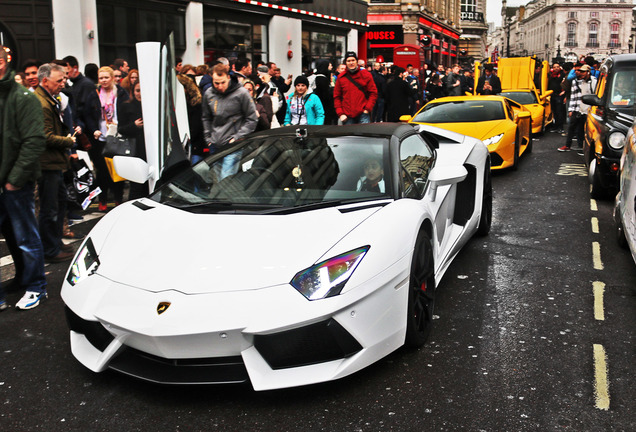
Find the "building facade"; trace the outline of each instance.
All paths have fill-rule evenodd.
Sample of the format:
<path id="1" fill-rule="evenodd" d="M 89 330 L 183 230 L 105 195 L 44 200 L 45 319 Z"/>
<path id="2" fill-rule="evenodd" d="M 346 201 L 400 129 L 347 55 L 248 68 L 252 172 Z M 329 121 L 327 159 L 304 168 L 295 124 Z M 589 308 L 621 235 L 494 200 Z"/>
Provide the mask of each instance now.
<path id="1" fill-rule="evenodd" d="M 535 55 L 544 60 L 576 61 L 581 56 L 594 56 L 600 59 L 612 54 L 626 53 L 633 50 L 633 40 L 632 20 L 634 4 L 630 1 L 623 0 L 535 0 L 528 3 L 525 7 L 509 8 L 504 0 L 502 10 L 502 27 L 510 41 L 510 55 L 515 56 Z M 514 16 L 510 16 L 510 8 L 515 10 Z"/>
<path id="2" fill-rule="evenodd" d="M 461 0 L 460 5 L 460 23 L 462 31 L 459 43 L 459 64 L 472 65 L 474 61 L 483 59 L 486 55 L 488 27 L 485 21 L 485 10 L 486 0 Z"/>
<path id="3" fill-rule="evenodd" d="M 145 41 L 165 41 L 170 33 L 174 34 L 176 55 L 182 57 L 184 62 L 198 65 L 220 57 L 235 58 L 245 56 L 254 61 L 275 61 L 284 74 L 298 74 L 319 58 L 327 58 L 337 63 L 348 50 L 358 51 L 368 26 L 366 22 L 368 3 L 362 0 L 316 0 L 312 3 L 288 5 L 279 0 L 266 3 L 248 0 L 137 0 L 133 2 L 126 0 L 4 0 L 0 17 L 0 36 L 14 53 L 18 66 L 25 58 L 34 58 L 45 61 L 70 55 L 77 57 L 81 66 L 88 63 L 109 64 L 116 58 L 125 58 L 132 66 L 136 65 L 135 43 Z"/>
<path id="4" fill-rule="evenodd" d="M 366 36 L 368 51 L 367 60 L 372 61 L 386 62 L 391 63 L 395 62 L 394 53 L 396 49 L 406 45 L 408 49 L 415 50 L 419 64 L 425 62 L 434 65 L 442 64 L 447 66 L 458 61 L 461 26 L 460 0 L 369 0 L 368 22 L 369 26 Z"/>

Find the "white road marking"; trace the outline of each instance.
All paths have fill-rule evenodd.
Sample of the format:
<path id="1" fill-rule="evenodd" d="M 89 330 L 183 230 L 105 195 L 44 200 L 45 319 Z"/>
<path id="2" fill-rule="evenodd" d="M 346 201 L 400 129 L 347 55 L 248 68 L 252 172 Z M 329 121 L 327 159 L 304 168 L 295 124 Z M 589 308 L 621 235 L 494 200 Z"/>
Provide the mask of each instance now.
<path id="1" fill-rule="evenodd" d="M 593 282 L 594 304 L 594 316 L 596 320 L 604 320 L 604 297 L 605 283 L 598 281 Z"/>
<path id="2" fill-rule="evenodd" d="M 595 388 L 595 392 L 596 408 L 602 410 L 609 410 L 610 402 L 609 387 L 608 378 L 607 359 L 605 350 L 603 346 L 599 344 L 594 344 L 593 347 L 594 358 Z"/>
<path id="3" fill-rule="evenodd" d="M 596 200 L 592 199 L 590 199 L 590 207 L 592 211 L 598 211 L 598 208 Z"/>
<path id="4" fill-rule="evenodd" d="M 600 243 L 598 242 L 594 242 L 592 243 L 593 253 L 593 257 L 594 269 L 599 270 L 603 270 L 604 268 L 603 262 L 602 262 L 601 258 L 600 247 Z"/>
<path id="5" fill-rule="evenodd" d="M 559 169 L 556 174 L 563 176 L 579 176 L 583 177 L 588 175 L 586 169 L 585 164 L 572 164 L 564 163 L 560 165 Z"/>
<path id="6" fill-rule="evenodd" d="M 598 234 L 599 232 L 599 225 L 598 220 L 596 217 L 592 217 L 591 221 L 592 229 L 593 233 Z"/>

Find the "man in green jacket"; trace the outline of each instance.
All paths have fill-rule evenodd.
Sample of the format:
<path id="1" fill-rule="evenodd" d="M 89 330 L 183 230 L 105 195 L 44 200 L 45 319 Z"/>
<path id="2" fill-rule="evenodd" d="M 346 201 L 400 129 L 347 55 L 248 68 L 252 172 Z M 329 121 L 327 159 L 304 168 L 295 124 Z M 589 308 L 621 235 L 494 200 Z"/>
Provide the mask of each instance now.
<path id="1" fill-rule="evenodd" d="M 76 139 L 69 133 L 68 128 L 62 121 L 60 101 L 56 98 L 65 85 L 66 75 L 63 67 L 53 63 L 45 63 L 38 70 L 39 85 L 36 89 L 35 93 L 40 102 L 44 118 L 44 131 L 46 138 L 46 147 L 40 158 L 42 175 L 38 182 L 40 209 L 38 221 L 40 234 L 44 251 L 45 261 L 55 263 L 69 260 L 74 256 L 71 245 L 65 245 L 62 241 L 65 215 L 67 208 L 67 192 L 63 177 L 63 172 L 69 169 L 69 151 L 73 146 Z"/>
<path id="2" fill-rule="evenodd" d="M 44 272 L 44 256 L 34 211 L 34 185 L 40 174 L 39 158 L 45 146 L 42 111 L 36 97 L 14 81 L 14 72 L 9 70 L 8 57 L 4 47 L 0 46 L 0 224 L 8 219 L 24 262 L 24 269 L 20 284 L 27 291 L 15 307 L 19 309 L 30 309 L 36 307 L 42 299 L 46 297 L 46 280 Z M 0 285 L 0 310 L 6 309 L 7 305 L 2 287 Z"/>

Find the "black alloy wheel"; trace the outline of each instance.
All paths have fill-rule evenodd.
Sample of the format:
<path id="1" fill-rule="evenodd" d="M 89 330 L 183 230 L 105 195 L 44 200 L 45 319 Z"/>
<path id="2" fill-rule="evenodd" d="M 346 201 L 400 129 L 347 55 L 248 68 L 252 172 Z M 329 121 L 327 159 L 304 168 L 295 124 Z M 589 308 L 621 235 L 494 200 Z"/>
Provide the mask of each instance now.
<path id="1" fill-rule="evenodd" d="M 525 152 L 527 153 L 531 153 L 533 149 L 533 134 L 531 128 L 529 132 L 528 142 Z"/>
<path id="2" fill-rule="evenodd" d="M 520 143 L 520 138 L 519 131 L 517 130 L 515 138 L 514 155 L 513 164 L 512 168 L 514 171 L 518 170 L 519 161 Z"/>
<path id="3" fill-rule="evenodd" d="M 418 236 L 415 247 L 409 282 L 408 304 L 407 311 L 407 325 L 405 341 L 405 345 L 414 348 L 421 347 L 426 341 L 431 331 L 435 296 L 435 278 L 434 269 L 433 250 L 430 238 L 423 230 Z"/>

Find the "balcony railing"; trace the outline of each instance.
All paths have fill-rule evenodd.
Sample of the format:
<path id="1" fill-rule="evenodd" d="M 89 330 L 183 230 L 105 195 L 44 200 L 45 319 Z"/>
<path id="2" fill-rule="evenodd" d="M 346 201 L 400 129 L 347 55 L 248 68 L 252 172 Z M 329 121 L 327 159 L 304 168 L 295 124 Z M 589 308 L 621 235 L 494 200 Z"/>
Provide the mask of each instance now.
<path id="1" fill-rule="evenodd" d="M 576 41 L 568 41 L 563 45 L 566 47 L 577 47 L 578 45 Z"/>
<path id="2" fill-rule="evenodd" d="M 460 12 L 460 19 L 463 21 L 471 21 L 484 23 L 485 22 L 483 13 L 477 12 Z"/>
<path id="3" fill-rule="evenodd" d="M 621 43 L 619 42 L 609 42 L 608 44 L 608 48 L 621 48 Z"/>
<path id="4" fill-rule="evenodd" d="M 599 46 L 599 42 L 587 42 L 586 45 L 586 47 L 591 48 L 598 48 Z"/>

